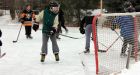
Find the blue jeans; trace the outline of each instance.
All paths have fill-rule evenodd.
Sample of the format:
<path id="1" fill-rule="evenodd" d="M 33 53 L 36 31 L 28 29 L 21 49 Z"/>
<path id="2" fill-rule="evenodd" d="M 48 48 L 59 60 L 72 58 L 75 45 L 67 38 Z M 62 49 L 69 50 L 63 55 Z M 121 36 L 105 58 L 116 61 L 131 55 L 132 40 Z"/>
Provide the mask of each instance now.
<path id="1" fill-rule="evenodd" d="M 92 24 L 90 24 L 86 26 L 85 30 L 86 40 L 86 44 L 85 49 L 89 49 L 90 47 L 90 43 L 92 30 Z"/>

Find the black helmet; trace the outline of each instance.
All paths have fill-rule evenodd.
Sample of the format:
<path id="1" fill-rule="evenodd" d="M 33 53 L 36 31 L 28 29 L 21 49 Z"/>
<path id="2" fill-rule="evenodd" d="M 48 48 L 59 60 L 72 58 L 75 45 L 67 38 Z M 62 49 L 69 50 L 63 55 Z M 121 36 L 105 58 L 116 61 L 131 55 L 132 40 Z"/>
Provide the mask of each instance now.
<path id="1" fill-rule="evenodd" d="M 135 10 L 135 9 L 130 1 L 125 1 L 123 5 L 124 11 L 127 12 L 134 12 Z"/>
<path id="2" fill-rule="evenodd" d="M 125 7 L 123 8 L 127 8 L 133 5 L 132 4 L 130 1 L 129 1 L 125 1 L 123 5 Z"/>
<path id="3" fill-rule="evenodd" d="M 58 7 L 58 3 L 57 2 L 51 1 L 49 4 L 50 7 Z"/>
<path id="4" fill-rule="evenodd" d="M 126 12 L 134 12 L 135 10 L 135 8 L 131 6 L 127 8 L 126 7 Z"/>

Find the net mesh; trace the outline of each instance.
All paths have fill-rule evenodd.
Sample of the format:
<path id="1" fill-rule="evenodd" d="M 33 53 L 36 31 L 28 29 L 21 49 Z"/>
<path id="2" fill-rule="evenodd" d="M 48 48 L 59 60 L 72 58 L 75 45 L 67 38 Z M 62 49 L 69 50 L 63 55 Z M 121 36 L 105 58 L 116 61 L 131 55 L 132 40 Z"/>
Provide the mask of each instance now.
<path id="1" fill-rule="evenodd" d="M 139 44 L 140 46 L 139 42 L 140 38 L 139 36 L 140 30 L 140 13 L 109 13 L 107 14 L 103 14 L 97 18 L 96 25 L 92 25 L 95 26 L 96 26 L 96 32 L 93 32 L 93 37 L 96 36 L 97 42 L 98 43 L 94 46 L 98 46 L 98 59 L 95 60 L 98 61 L 98 64 L 96 63 L 98 66 L 98 70 L 97 70 L 99 75 L 108 75 L 115 72 L 119 72 L 123 69 L 128 68 L 129 63 L 130 65 L 139 60 L 139 49 L 140 51 Z"/>

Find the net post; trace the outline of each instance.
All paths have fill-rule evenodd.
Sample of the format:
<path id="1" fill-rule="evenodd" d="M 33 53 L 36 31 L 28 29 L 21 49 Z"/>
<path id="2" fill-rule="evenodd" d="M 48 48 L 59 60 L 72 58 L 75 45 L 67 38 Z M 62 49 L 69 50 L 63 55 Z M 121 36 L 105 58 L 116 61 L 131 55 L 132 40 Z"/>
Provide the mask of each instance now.
<path id="1" fill-rule="evenodd" d="M 134 18 L 134 52 L 135 60 L 137 63 L 137 59 L 138 47 L 138 37 L 137 28 L 136 21 L 137 19 L 135 15 Z"/>
<path id="2" fill-rule="evenodd" d="M 103 13 L 103 0 L 100 0 L 100 9 L 101 9 L 100 13 Z"/>
<path id="3" fill-rule="evenodd" d="M 96 51 L 94 51 L 95 53 L 95 57 L 96 71 L 96 75 L 98 75 L 99 70 L 99 66 L 98 62 L 99 64 L 98 59 L 98 49 L 97 36 L 96 25 L 96 21 L 98 17 L 98 15 L 96 15 L 93 17 L 92 24 L 92 29 L 93 33 L 92 34 L 94 46 L 94 49 L 92 49 Z"/>

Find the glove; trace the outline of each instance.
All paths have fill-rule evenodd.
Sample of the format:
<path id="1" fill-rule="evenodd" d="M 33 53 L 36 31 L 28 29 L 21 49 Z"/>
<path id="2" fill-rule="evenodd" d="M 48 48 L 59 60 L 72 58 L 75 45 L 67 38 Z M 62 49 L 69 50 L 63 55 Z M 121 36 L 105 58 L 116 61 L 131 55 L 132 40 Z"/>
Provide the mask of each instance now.
<path id="1" fill-rule="evenodd" d="M 52 27 L 50 32 L 48 32 L 48 36 L 54 35 L 56 32 L 57 31 L 55 27 Z"/>
<path id="2" fill-rule="evenodd" d="M 85 29 L 81 28 L 79 28 L 81 34 L 85 34 Z"/>
<path id="3" fill-rule="evenodd" d="M 0 39 L 0 46 L 2 46 L 2 41 Z"/>
<path id="4" fill-rule="evenodd" d="M 37 22 L 36 21 L 33 25 L 33 30 L 36 32 L 39 28 L 39 23 Z"/>
<path id="5" fill-rule="evenodd" d="M 114 31 L 115 29 L 114 25 L 113 27 L 112 25 L 111 30 Z"/>
<path id="6" fill-rule="evenodd" d="M 116 29 L 112 28 L 110 29 L 113 31 Z"/>
<path id="7" fill-rule="evenodd" d="M 19 21 L 23 24 L 24 22 L 25 21 L 21 18 Z"/>
<path id="8" fill-rule="evenodd" d="M 112 24 L 114 25 L 111 25 L 111 29 L 113 32 L 116 28 L 116 25 Z"/>
<path id="9" fill-rule="evenodd" d="M 56 32 L 57 31 L 55 27 L 52 27 L 52 34 L 53 36 Z"/>

